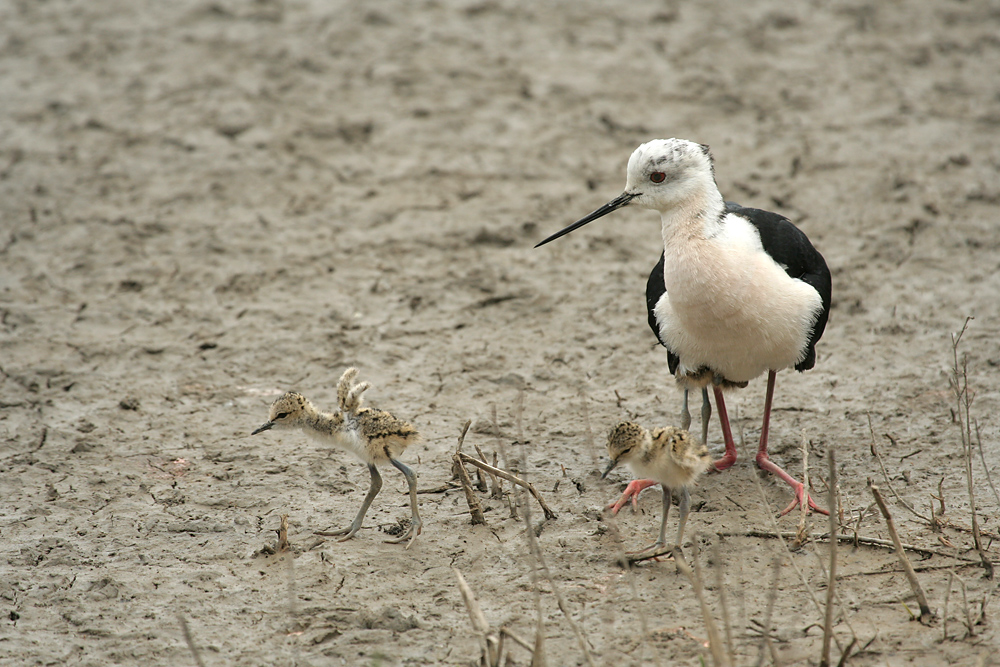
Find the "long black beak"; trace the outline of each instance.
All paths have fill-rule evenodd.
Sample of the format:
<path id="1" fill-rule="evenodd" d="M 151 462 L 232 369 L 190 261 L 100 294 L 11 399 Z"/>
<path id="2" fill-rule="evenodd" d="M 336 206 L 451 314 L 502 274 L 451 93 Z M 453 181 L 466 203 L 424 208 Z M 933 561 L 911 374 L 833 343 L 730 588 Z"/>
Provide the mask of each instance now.
<path id="1" fill-rule="evenodd" d="M 543 240 L 535 246 L 536 248 L 555 240 L 597 219 L 629 204 L 639 194 L 625 192 L 619 196 L 583 218 L 573 223 L 567 227 Z"/>
<path id="2" fill-rule="evenodd" d="M 270 429 L 276 424 L 272 421 L 268 421 L 259 427 L 250 434 L 255 435 Z"/>
<path id="3" fill-rule="evenodd" d="M 611 460 L 609 464 L 606 468 L 601 476 L 601 479 L 605 479 L 610 472 L 617 466 L 618 462 L 617 460 Z"/>

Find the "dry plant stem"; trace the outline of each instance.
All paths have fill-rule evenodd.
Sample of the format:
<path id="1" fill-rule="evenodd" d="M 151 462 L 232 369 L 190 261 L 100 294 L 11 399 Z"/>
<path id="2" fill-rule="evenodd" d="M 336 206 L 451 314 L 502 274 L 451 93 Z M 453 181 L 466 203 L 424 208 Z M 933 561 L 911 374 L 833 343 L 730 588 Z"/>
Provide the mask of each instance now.
<path id="1" fill-rule="evenodd" d="M 719 600 L 722 613 L 726 641 L 725 648 L 726 653 L 729 658 L 731 663 L 735 664 L 734 654 L 735 646 L 732 634 L 732 630 L 729 612 L 724 579 L 724 569 L 720 545 L 718 539 L 713 542 L 713 549 L 712 556 L 715 564 L 716 588 L 718 590 Z"/>
<path id="2" fill-rule="evenodd" d="M 282 514 L 280 520 L 280 526 L 278 530 L 278 540 L 277 549 L 280 553 L 288 550 L 290 546 L 288 539 L 288 514 Z"/>
<path id="3" fill-rule="evenodd" d="M 492 492 L 491 490 L 491 497 L 496 498 L 500 497 L 500 484 L 498 479 L 494 474 L 490 474 Z M 474 446 L 479 457 L 482 462 L 487 463 L 487 458 L 477 443 Z M 484 487 L 483 492 L 487 491 Z"/>
<path id="4" fill-rule="evenodd" d="M 781 556 L 776 555 L 772 562 L 772 581 L 765 613 L 765 622 L 761 639 L 761 643 L 758 654 L 757 667 L 763 665 L 764 655 L 763 649 L 766 647 L 771 655 L 772 661 L 775 667 L 779 667 L 781 663 L 773 642 L 771 636 L 773 613 L 778 593 L 778 588 L 780 580 Z"/>
<path id="5" fill-rule="evenodd" d="M 468 463 L 484 470 L 490 474 L 526 488 L 535 498 L 542 509 L 546 520 L 556 519 L 556 515 L 547 505 L 539 493 L 532 484 L 505 471 L 490 465 L 466 454 L 456 454 L 460 461 Z"/>
<path id="6" fill-rule="evenodd" d="M 460 453 L 466 436 L 471 426 L 472 420 L 466 420 L 459 435 L 456 449 L 456 453 Z"/>
<path id="7" fill-rule="evenodd" d="M 974 423 L 974 424 L 978 449 L 980 455 L 980 459 L 985 472 L 988 483 L 993 493 L 998 505 L 1000 505 L 1000 495 L 993 483 L 990 471 L 985 459 L 980 433 L 978 419 Z"/>
<path id="8" fill-rule="evenodd" d="M 765 511 L 775 529 L 774 534 L 790 557 L 789 561 L 811 599 L 819 614 L 823 615 L 824 611 L 813 589 L 797 564 L 788 545 L 783 536 L 778 530 L 777 520 L 770 508 L 765 490 L 758 476 L 748 469 L 759 493 Z M 739 430 L 741 448 L 746 456 L 746 447 L 744 431 L 741 422 Z M 835 636 L 833 641 L 837 642 L 838 649 L 842 648 Z"/>
<path id="9" fill-rule="evenodd" d="M 877 486 L 872 485 L 871 490 L 877 504 L 884 517 L 902 566 L 920 607 L 920 623 L 928 624 L 932 620 L 933 615 L 927 602 L 926 597 L 900 541 L 891 515 Z"/>
<path id="10" fill-rule="evenodd" d="M 573 619 L 563 597 L 560 589 L 548 568 L 530 520 L 530 508 L 525 498 L 523 516 L 530 549 L 532 550 L 545 578 L 549 582 L 558 605 L 571 627 L 583 652 L 587 664 L 594 667 L 594 663 L 587 640 L 577 623 Z"/>
<path id="11" fill-rule="evenodd" d="M 198 650 L 195 644 L 188 625 L 184 616 L 178 614 L 177 618 L 181 626 L 183 636 L 188 647 L 192 654 L 194 660 L 197 667 L 204 667 L 204 663 L 201 658 Z"/>
<path id="12" fill-rule="evenodd" d="M 956 398 L 967 482 L 967 488 L 970 504 L 972 531 L 974 545 L 981 559 L 986 577 L 992 579 L 994 575 L 994 567 L 982 544 L 977 515 L 972 470 L 972 427 L 970 410 L 973 399 L 968 387 L 967 359 L 964 355 L 960 366 L 959 362 L 958 349 L 962 337 L 968 327 L 971 318 L 967 318 L 960 333 L 952 335 L 953 359 L 953 369 L 952 387 Z"/>
<path id="13" fill-rule="evenodd" d="M 807 529 L 806 522 L 809 509 L 808 503 L 800 503 L 800 519 L 797 531 L 797 536 L 792 545 L 797 547 L 801 545 L 805 542 L 807 535 Z M 805 489 L 810 489 L 809 472 L 809 444 L 803 432 L 801 445 L 803 472 L 803 484 Z M 834 506 L 830 506 L 831 514 Z"/>
<path id="14" fill-rule="evenodd" d="M 870 446 L 871 451 L 877 460 L 886 485 L 892 494 L 896 501 L 921 520 L 933 526 L 933 515 L 930 519 L 916 511 L 911 505 L 901 498 L 892 485 L 881 455 L 877 447 L 870 414 L 867 415 L 871 441 Z"/>
<path id="15" fill-rule="evenodd" d="M 506 637 L 509 638 L 523 648 L 524 648 L 530 652 L 534 650 L 533 645 L 514 633 L 514 632 L 505 627 L 501 627 L 500 632 L 502 637 Z"/>
<path id="16" fill-rule="evenodd" d="M 468 455 L 457 453 L 453 455 L 453 465 L 458 475 L 462 485 L 468 505 L 470 509 L 471 521 L 473 525 L 482 525 L 486 524 L 484 513 L 481 505 L 473 490 L 471 480 L 462 462 L 462 456 Z"/>
<path id="17" fill-rule="evenodd" d="M 836 584 L 837 546 L 836 540 L 831 539 L 829 544 L 830 548 L 829 577 L 827 591 L 823 644 L 820 667 L 829 667 L 830 641 L 832 636 L 835 584 Z M 837 481 L 834 452 L 830 448 L 828 455 L 829 506 L 831 509 L 835 506 Z M 829 526 L 830 536 L 837 535 L 837 524 L 835 512 L 831 511 L 829 515 Z"/>
<path id="18" fill-rule="evenodd" d="M 750 530 L 746 531 L 721 531 L 716 534 L 725 537 L 753 537 L 775 539 L 794 539 L 797 534 L 788 531 L 782 532 Z M 836 539 L 840 542 L 848 542 L 855 544 L 893 549 L 895 545 L 891 540 L 851 535 L 837 535 Z M 935 555 L 959 560 L 966 563 L 975 562 L 957 555 L 936 549 L 926 548 L 908 544 L 901 544 L 904 549 L 927 556 Z M 809 538 L 815 541 L 826 541 L 830 539 L 830 533 L 812 533 Z"/>
<path id="19" fill-rule="evenodd" d="M 948 639 L 947 627 L 948 623 L 949 601 L 955 575 L 954 569 L 949 574 L 948 584 L 944 598 L 942 622 L 942 643 Z"/>
<path id="20" fill-rule="evenodd" d="M 541 590 L 537 585 L 537 581 L 534 582 L 535 593 L 536 615 L 536 622 L 535 641 L 534 646 L 529 649 L 532 651 L 532 660 L 529 667 L 546 667 L 545 640 L 545 634 L 541 601 Z M 533 574 L 532 578 L 536 581 L 537 577 Z"/>
<path id="21" fill-rule="evenodd" d="M 718 667 L 729 667 L 731 664 L 722 646 L 722 641 L 705 597 L 697 551 L 698 535 L 696 534 L 693 540 L 693 551 L 692 555 L 696 570 L 692 570 L 685 560 L 680 549 L 674 555 L 678 570 L 690 581 L 699 603 L 709 640 L 709 647 L 714 664 Z"/>
<path id="22" fill-rule="evenodd" d="M 471 589 L 459 569 L 452 567 L 458 582 L 459 588 L 468 611 L 473 628 L 483 641 L 484 656 L 488 665 L 492 667 L 499 665 L 499 636 L 492 631 Z"/>
<path id="23" fill-rule="evenodd" d="M 838 662 L 837 667 L 844 667 L 852 651 L 858 640 L 855 635 L 851 640 L 848 645 L 844 650 Z"/>
<path id="24" fill-rule="evenodd" d="M 970 637 L 975 636 L 975 632 L 974 623 L 971 616 L 969 608 L 966 582 L 963 578 L 956 574 L 953 577 L 958 580 L 960 584 L 962 592 L 963 610 L 965 618 L 965 623 L 967 630 L 967 636 Z"/>
<path id="25" fill-rule="evenodd" d="M 573 632 L 584 655 L 585 661 L 590 667 L 594 667 L 594 663 L 587 640 L 577 623 L 573 620 L 557 582 L 552 575 L 547 565 L 536 535 L 534 528 L 531 523 L 531 514 L 530 505 L 524 492 L 519 492 L 516 497 L 521 509 L 521 517 L 525 526 L 525 533 L 528 540 L 529 548 L 542 572 L 544 578 L 548 581 L 560 609 L 564 615 Z M 506 453 L 502 453 L 506 460 Z"/>

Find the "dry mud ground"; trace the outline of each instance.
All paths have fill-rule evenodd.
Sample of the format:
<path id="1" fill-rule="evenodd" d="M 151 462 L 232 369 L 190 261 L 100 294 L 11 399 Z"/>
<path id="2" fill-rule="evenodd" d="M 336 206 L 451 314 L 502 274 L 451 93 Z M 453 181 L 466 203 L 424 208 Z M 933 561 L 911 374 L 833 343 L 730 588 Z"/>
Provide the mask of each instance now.
<path id="1" fill-rule="evenodd" d="M 840 545 L 836 642 L 860 638 L 848 665 L 995 665 L 1000 601 L 971 552 L 969 500 L 949 384 L 952 333 L 975 317 L 962 343 L 986 462 L 998 479 L 1000 231 L 1000 4 L 982 1 L 749 3 L 443 1 L 364 3 L 197 0 L 173 2 L 22 0 L 0 6 L 0 664 L 195 664 L 177 619 L 182 615 L 204 665 L 472 665 L 480 653 L 451 568 L 461 569 L 490 620 L 530 640 L 535 634 L 534 560 L 505 503 L 484 497 L 489 525 L 471 527 L 461 491 L 421 495 L 425 531 L 409 551 L 382 541 L 408 515 L 402 477 L 390 469 L 363 531 L 350 542 L 320 541 L 311 532 L 349 522 L 369 483 L 363 465 L 294 433 L 248 436 L 277 392 L 294 387 L 330 408 L 337 376 L 352 364 L 374 385 L 368 401 L 414 421 L 427 439 L 408 453 L 424 489 L 444 486 L 461 424 L 474 420 L 466 446 L 498 450 L 489 415 L 495 405 L 508 462 L 532 478 L 559 517 L 537 525 L 552 581 L 539 584 L 548 665 L 585 664 L 586 658 L 552 590 L 554 582 L 596 665 L 704 664 L 706 631 L 692 587 L 669 560 L 624 572 L 613 559 L 656 534 L 660 502 L 655 491 L 613 523 L 600 510 L 627 478 L 599 481 L 604 432 L 623 417 L 653 426 L 676 422 L 680 399 L 645 321 L 643 287 L 659 251 L 658 219 L 650 211 L 626 210 L 539 250 L 532 244 L 621 192 L 627 155 L 644 139 L 679 136 L 711 144 L 726 198 L 785 213 L 808 233 L 834 270 L 834 307 L 815 371 L 779 374 L 771 451 L 791 471 L 801 471 L 800 441 L 807 438 L 820 492 L 826 451 L 836 448 L 845 517 L 863 537 L 889 537 L 866 488 L 869 478 L 887 486 L 870 449 L 869 418 L 894 490 L 924 515 L 941 479 L 949 526 L 937 533 L 889 496 L 904 541 L 941 551 L 915 564 L 939 620 L 928 629 L 908 617 L 917 605 L 891 551 Z M 716 572 L 722 572 L 738 665 L 756 664 L 776 556 L 783 565 L 771 620 L 781 664 L 816 664 L 820 658 L 825 543 L 792 552 L 750 531 L 772 531 L 789 489 L 765 477 L 763 502 L 749 456 L 730 471 L 701 480 L 688 527 L 701 546 L 709 606 L 721 620 Z M 759 431 L 763 380 L 729 399 L 751 447 Z M 998 504 L 977 455 L 974 482 L 987 546 L 998 536 Z M 268 555 L 282 514 L 289 515 L 292 552 Z M 964 622 L 986 599 L 986 619 L 969 638 Z M 515 645 L 511 664 L 526 665 L 530 654 Z"/>

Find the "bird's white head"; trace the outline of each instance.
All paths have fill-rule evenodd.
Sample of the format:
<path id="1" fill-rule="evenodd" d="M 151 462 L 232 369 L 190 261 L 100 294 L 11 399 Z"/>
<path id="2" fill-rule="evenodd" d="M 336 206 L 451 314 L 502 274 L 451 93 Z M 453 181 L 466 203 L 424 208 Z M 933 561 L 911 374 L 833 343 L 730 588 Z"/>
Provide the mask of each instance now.
<path id="1" fill-rule="evenodd" d="M 640 145 L 632 154 L 628 162 L 625 194 L 632 196 L 630 203 L 655 210 L 664 211 L 691 199 L 703 197 L 706 191 L 717 191 L 712 157 L 708 146 L 685 140 L 672 138 L 664 140 L 655 140 Z"/>
<path id="2" fill-rule="evenodd" d="M 713 162 L 708 146 L 685 140 L 674 138 L 643 143 L 633 153 L 628 161 L 626 189 L 621 195 L 583 218 L 538 243 L 537 247 L 561 237 L 590 222 L 627 205 L 633 204 L 665 213 L 675 208 L 686 208 L 694 217 L 724 210 L 724 202 L 715 181 Z"/>

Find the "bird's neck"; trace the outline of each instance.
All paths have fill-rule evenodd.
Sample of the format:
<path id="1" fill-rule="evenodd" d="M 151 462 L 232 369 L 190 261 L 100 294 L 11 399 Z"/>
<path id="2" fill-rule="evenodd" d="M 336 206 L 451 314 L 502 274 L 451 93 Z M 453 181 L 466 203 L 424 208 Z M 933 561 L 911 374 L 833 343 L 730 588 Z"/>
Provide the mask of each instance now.
<path id="1" fill-rule="evenodd" d="M 711 238 L 721 232 L 725 209 L 725 201 L 716 186 L 706 183 L 691 195 L 661 212 L 662 232 L 664 245 L 667 249 L 678 240 L 686 241 Z"/>
<path id="2" fill-rule="evenodd" d="M 304 422 L 304 427 L 307 431 L 312 432 L 318 435 L 332 437 L 343 430 L 344 422 L 344 417 L 339 413 L 326 413 L 313 410 L 306 414 Z"/>

